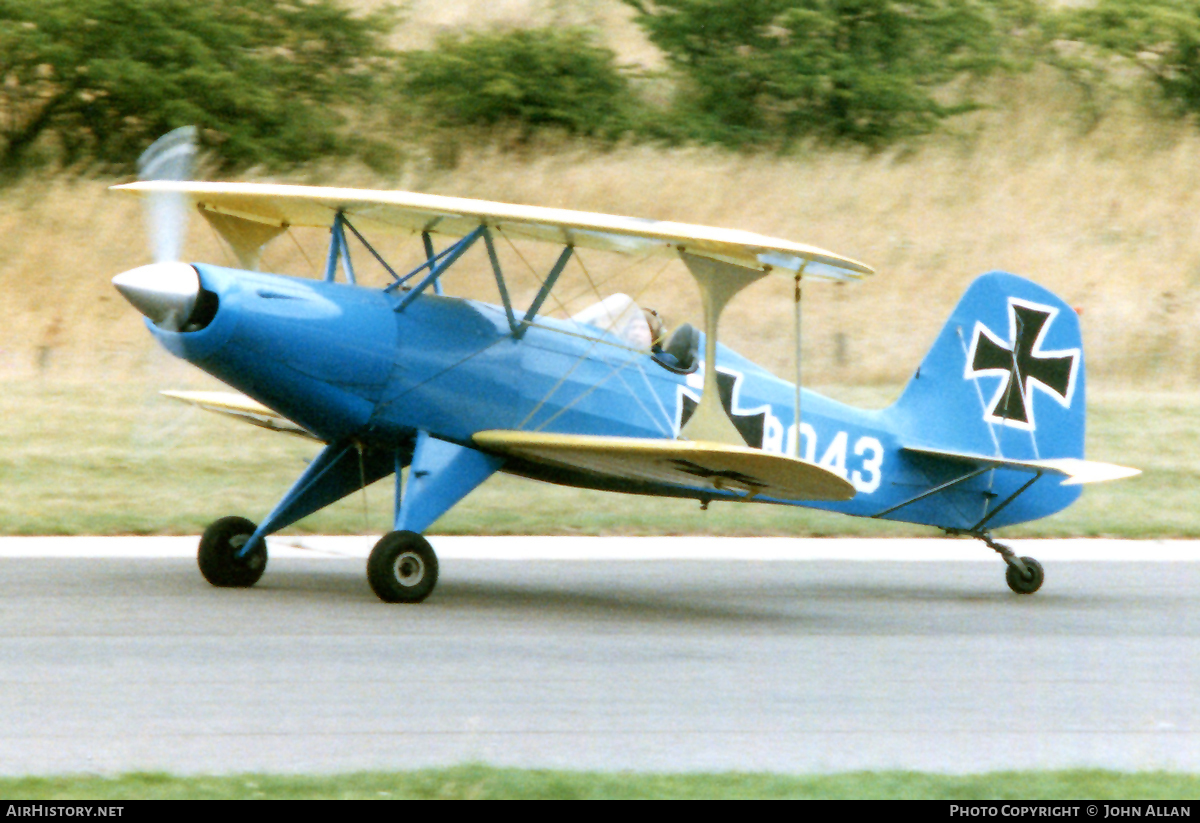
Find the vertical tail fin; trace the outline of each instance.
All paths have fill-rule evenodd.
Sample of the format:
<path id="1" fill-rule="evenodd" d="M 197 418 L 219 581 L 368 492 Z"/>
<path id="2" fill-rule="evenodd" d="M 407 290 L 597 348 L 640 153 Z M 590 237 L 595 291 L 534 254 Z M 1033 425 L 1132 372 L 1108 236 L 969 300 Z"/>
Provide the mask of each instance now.
<path id="1" fill-rule="evenodd" d="M 1058 296 L 1030 281 L 1004 272 L 991 272 L 976 279 L 961 299 L 892 411 L 904 445 L 1023 460 L 1084 457 L 1085 406 L 1085 375 L 1080 325 L 1075 312 Z"/>

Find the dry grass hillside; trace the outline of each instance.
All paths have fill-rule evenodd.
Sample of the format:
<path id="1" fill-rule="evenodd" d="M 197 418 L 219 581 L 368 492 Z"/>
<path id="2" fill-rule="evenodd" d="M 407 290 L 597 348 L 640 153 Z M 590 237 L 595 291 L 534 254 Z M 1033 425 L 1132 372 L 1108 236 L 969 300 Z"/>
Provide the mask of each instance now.
<path id="1" fill-rule="evenodd" d="M 652 67 L 662 65 L 661 55 L 633 21 L 633 11 L 618 0 L 491 0 L 485 3 L 454 0 L 348 0 L 347 6 L 370 10 L 386 7 L 401 8 L 401 23 L 394 32 L 391 43 L 398 48 L 428 48 L 438 36 L 472 28 L 504 29 L 545 25 L 586 27 L 596 32 L 599 41 L 614 51 L 622 63 Z"/>
<path id="2" fill-rule="evenodd" d="M 1193 228 L 1200 185 L 1200 133 L 1185 125 L 1163 123 L 1133 109 L 1111 114 L 1086 134 L 1073 116 L 1072 92 L 1049 76 L 1031 75 L 1005 83 L 993 109 L 958 121 L 948 132 L 907 147 L 873 154 L 858 150 L 811 149 L 787 156 L 730 154 L 711 149 L 628 146 L 605 151 L 553 141 L 512 151 L 463 145 L 449 171 L 413 150 L 395 178 L 383 179 L 354 168 L 315 170 L 289 181 L 405 189 L 735 227 L 823 246 L 875 265 L 879 275 L 857 286 L 809 286 L 805 299 L 806 380 L 827 384 L 900 382 L 913 370 L 959 295 L 976 274 L 1001 268 L 1034 278 L 1061 294 L 1082 312 L 1091 376 L 1102 381 L 1190 387 L 1200 375 L 1199 317 L 1200 243 Z M 4 191 L 0 203 L 0 375 L 24 375 L 40 369 L 122 372 L 143 362 L 153 349 L 137 315 L 108 285 L 112 275 L 149 259 L 138 204 L 105 191 L 111 180 L 30 180 Z M 397 45 L 422 46 L 438 33 L 464 25 L 504 26 L 551 22 L 590 25 L 629 62 L 652 66 L 658 58 L 617 0 L 506 0 L 487 5 L 411 0 Z M 585 277 L 605 282 L 598 291 L 625 290 L 663 311 L 669 321 L 697 320 L 698 306 L 683 268 L 591 254 L 559 293 L 571 300 L 557 310 L 576 311 L 595 297 Z M 728 314 L 723 334 L 732 345 L 786 375 L 792 369 L 790 283 L 768 279 L 741 296 Z M 324 253 L 319 232 L 276 240 L 264 256 L 264 268 L 312 276 Z M 507 268 L 520 281 L 515 301 L 529 301 L 537 285 L 527 266 L 544 271 L 552 260 L 548 248 L 503 249 Z M 490 299 L 496 295 L 480 250 L 474 250 L 450 290 Z M 192 221 L 187 258 L 222 263 L 231 259 L 204 222 Z M 375 238 L 399 267 L 415 262 L 420 246 L 410 238 Z M 357 0 L 365 8 L 384 0 Z"/>

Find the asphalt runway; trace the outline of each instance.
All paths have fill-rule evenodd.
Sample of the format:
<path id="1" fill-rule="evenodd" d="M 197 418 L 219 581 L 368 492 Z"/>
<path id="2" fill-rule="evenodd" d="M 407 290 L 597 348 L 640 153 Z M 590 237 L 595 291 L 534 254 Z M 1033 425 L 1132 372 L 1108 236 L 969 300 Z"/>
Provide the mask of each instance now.
<path id="1" fill-rule="evenodd" d="M 165 770 L 172 772 L 334 772 L 481 762 L 510 766 L 613 770 L 766 770 L 790 772 L 892 769 L 974 772 L 994 769 L 1088 767 L 1200 771 L 1200 551 L 1200 543 L 1018 541 L 1013 545 L 1046 565 L 1047 584 L 1032 598 L 1009 593 L 1000 560 L 975 541 L 787 541 L 656 539 L 432 538 L 443 560 L 440 587 L 423 606 L 388 606 L 376 600 L 365 582 L 362 557 L 371 542 L 359 537 L 291 549 L 274 542 L 267 574 L 253 590 L 215 590 L 202 580 L 190 556 L 196 540 L 0 539 L 0 774 Z"/>

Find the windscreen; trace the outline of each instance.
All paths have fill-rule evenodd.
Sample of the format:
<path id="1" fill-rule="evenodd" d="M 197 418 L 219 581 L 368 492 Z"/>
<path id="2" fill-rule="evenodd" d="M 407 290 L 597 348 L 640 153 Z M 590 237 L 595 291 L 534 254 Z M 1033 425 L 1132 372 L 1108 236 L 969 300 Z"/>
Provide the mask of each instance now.
<path id="1" fill-rule="evenodd" d="M 640 350 L 648 350 L 651 345 L 651 332 L 642 310 L 631 296 L 617 292 L 573 315 L 570 320 L 581 326 L 589 326 L 612 335 L 625 345 Z"/>

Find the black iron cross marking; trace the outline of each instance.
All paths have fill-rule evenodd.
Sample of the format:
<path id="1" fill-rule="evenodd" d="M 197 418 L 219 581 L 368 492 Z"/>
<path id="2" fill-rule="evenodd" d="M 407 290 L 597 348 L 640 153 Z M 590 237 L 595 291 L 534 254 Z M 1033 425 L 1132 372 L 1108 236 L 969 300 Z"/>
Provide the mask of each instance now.
<path id="1" fill-rule="evenodd" d="M 736 383 L 742 379 L 742 375 L 729 373 L 718 370 L 718 389 L 723 407 L 746 444 L 754 448 L 762 448 L 765 424 L 765 412 L 761 411 L 748 414 L 740 414 L 733 410 L 733 397 Z M 682 408 L 680 418 L 680 430 L 688 421 L 699 404 L 685 393 L 682 397 Z"/>
<path id="2" fill-rule="evenodd" d="M 968 357 L 967 379 L 985 375 L 997 375 L 1003 377 L 984 419 L 1030 430 L 1035 428 L 1032 404 L 1033 388 L 1039 388 L 1065 407 L 1070 407 L 1080 352 L 1079 348 L 1057 351 L 1042 351 L 1041 344 L 1058 309 L 1009 298 L 1010 341 L 1003 341 L 977 321 Z"/>
<path id="3" fill-rule="evenodd" d="M 671 461 L 674 466 L 681 471 L 694 476 L 714 482 L 714 487 L 722 488 L 722 481 L 728 481 L 751 489 L 756 488 L 761 488 L 765 485 L 755 478 L 733 470 L 715 470 L 700 466 L 690 461 L 682 459 L 675 459 Z"/>

